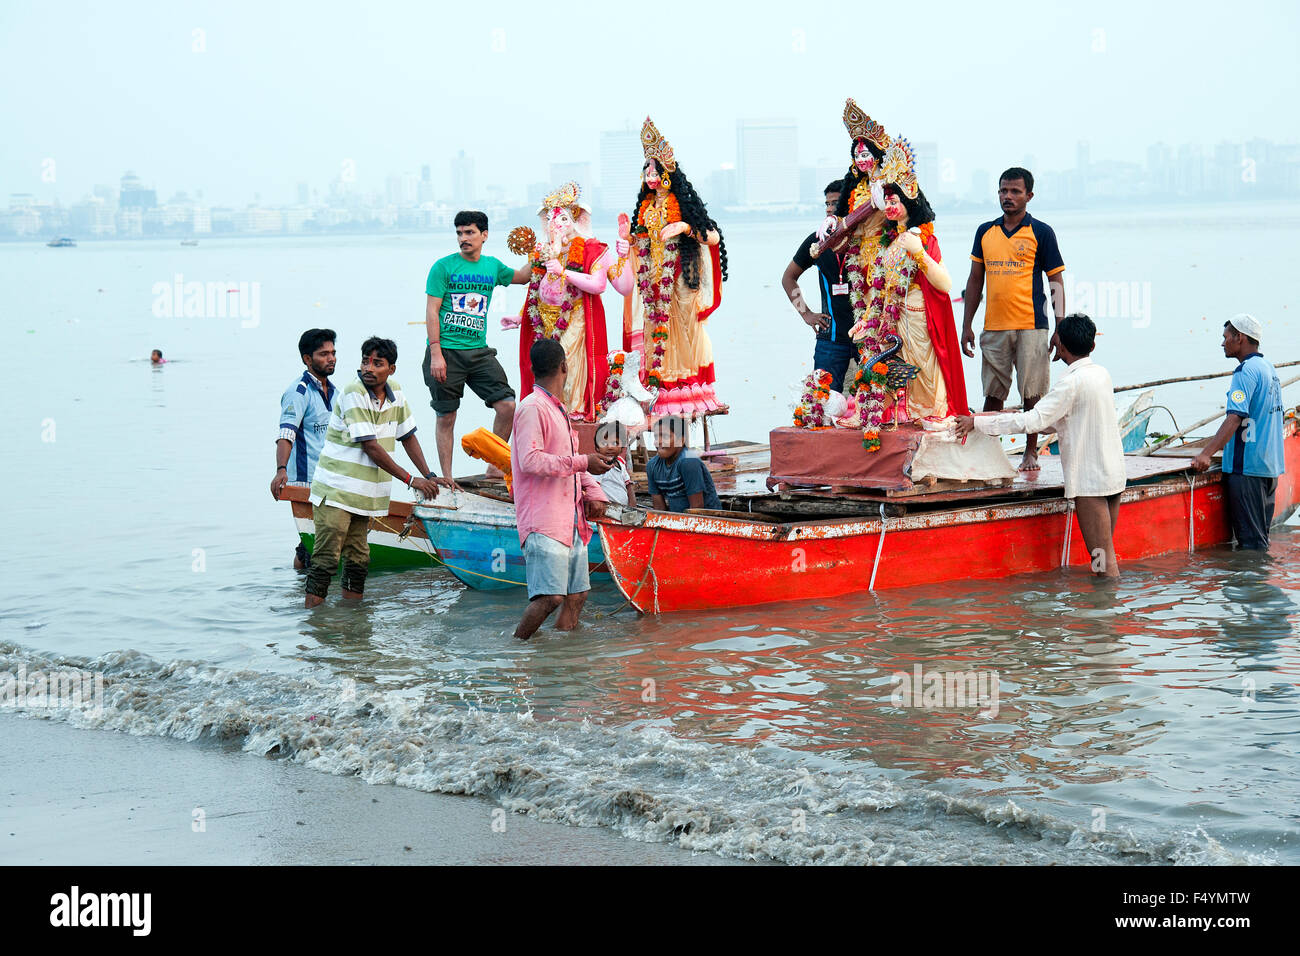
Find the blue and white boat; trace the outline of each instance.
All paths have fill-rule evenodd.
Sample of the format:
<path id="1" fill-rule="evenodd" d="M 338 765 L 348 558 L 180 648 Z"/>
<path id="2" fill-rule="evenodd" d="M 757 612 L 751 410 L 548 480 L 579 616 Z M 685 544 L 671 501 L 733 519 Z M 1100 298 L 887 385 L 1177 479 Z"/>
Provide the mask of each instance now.
<path id="1" fill-rule="evenodd" d="M 436 500 L 415 505 L 414 510 L 438 556 L 458 579 L 471 588 L 482 590 L 498 590 L 526 586 L 525 563 L 518 535 L 516 510 L 513 503 L 501 497 L 467 491 L 450 491 L 441 488 Z M 599 535 L 594 533 L 587 549 L 593 583 L 611 580 L 605 561 Z"/>

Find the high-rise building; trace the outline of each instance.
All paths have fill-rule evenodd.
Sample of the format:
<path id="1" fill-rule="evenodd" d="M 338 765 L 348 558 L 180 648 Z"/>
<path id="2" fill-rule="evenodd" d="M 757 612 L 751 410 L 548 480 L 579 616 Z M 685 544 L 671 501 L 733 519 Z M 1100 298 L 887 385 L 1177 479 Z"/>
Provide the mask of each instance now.
<path id="1" fill-rule="evenodd" d="M 566 162 L 564 163 L 551 163 L 549 177 L 552 189 L 557 188 L 567 182 L 572 181 L 576 182 L 581 189 L 582 199 L 590 204 L 594 198 L 594 191 L 591 176 L 591 162 Z"/>
<path id="2" fill-rule="evenodd" d="M 786 119 L 762 120 L 742 120 L 737 121 L 737 163 L 741 202 L 751 206 L 765 206 L 797 204 L 799 200 L 799 180 L 797 127 L 794 121 Z"/>
<path id="3" fill-rule="evenodd" d="M 417 189 L 417 199 L 420 204 L 431 203 L 434 199 L 435 194 L 431 174 L 431 167 L 427 164 L 421 166 L 420 178 Z"/>
<path id="4" fill-rule="evenodd" d="M 138 176 L 131 171 L 127 171 L 120 179 L 120 194 L 118 203 L 120 208 L 137 208 L 143 210 L 154 208 L 157 204 L 155 190 L 145 188 Z"/>
<path id="5" fill-rule="evenodd" d="M 622 130 L 601 131 L 599 141 L 599 187 L 594 195 L 597 207 L 607 210 L 631 208 L 638 193 L 644 158 L 638 132 L 629 127 Z"/>
<path id="6" fill-rule="evenodd" d="M 944 184 L 940 182 L 939 174 L 938 143 L 933 141 L 919 141 L 913 143 L 915 159 L 915 171 L 920 188 L 930 197 L 945 191 Z"/>
<path id="7" fill-rule="evenodd" d="M 739 201 L 737 170 L 734 163 L 726 163 L 710 173 L 708 184 L 708 194 L 703 199 L 716 220 L 716 210 L 728 206 L 736 205 Z"/>
<path id="8" fill-rule="evenodd" d="M 460 150 L 457 156 L 450 161 L 451 171 L 451 189 L 450 202 L 462 208 L 467 208 L 473 205 L 477 198 L 474 183 L 474 169 L 473 159 L 466 156 L 464 150 Z"/>

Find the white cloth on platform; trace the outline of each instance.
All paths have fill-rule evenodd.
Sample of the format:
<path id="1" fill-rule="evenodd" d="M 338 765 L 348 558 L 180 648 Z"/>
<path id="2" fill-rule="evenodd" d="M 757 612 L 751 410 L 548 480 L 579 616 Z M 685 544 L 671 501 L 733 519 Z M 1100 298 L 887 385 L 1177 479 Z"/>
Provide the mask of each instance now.
<path id="1" fill-rule="evenodd" d="M 1123 448 L 1115 409 L 1113 383 L 1108 372 L 1087 357 L 1070 364 L 1065 374 L 1029 412 L 975 416 L 975 428 L 989 435 L 1045 432 L 1054 424 L 1058 433 L 1065 497 L 1108 496 L 1123 491 L 1127 482 Z"/>

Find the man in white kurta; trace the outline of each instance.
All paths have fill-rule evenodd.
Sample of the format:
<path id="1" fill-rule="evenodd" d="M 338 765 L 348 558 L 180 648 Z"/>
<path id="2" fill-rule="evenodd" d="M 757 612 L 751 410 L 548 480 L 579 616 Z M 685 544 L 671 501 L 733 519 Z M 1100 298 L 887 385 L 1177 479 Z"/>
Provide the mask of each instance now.
<path id="1" fill-rule="evenodd" d="M 1074 314 L 1061 320 L 1052 338 L 1053 358 L 1067 364 L 1067 371 L 1030 412 L 957 417 L 957 432 L 964 435 L 974 429 L 989 435 L 1043 432 L 1054 426 L 1058 433 L 1065 497 L 1073 499 L 1080 530 L 1092 558 L 1092 570 L 1099 575 L 1118 576 L 1118 564 L 1114 553 L 1113 538 L 1119 510 L 1119 496 L 1127 484 L 1122 441 L 1116 416 L 1112 381 L 1108 372 L 1088 357 L 1094 349 L 1096 327 L 1086 315 Z"/>

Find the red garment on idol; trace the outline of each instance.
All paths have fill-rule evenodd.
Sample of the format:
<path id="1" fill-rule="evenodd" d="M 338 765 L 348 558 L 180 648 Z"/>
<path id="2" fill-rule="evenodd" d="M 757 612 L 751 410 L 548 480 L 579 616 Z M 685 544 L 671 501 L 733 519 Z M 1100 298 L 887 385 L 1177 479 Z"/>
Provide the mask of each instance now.
<path id="1" fill-rule="evenodd" d="M 923 273 L 918 270 L 917 275 L 924 298 L 928 333 L 946 387 L 948 404 L 948 415 L 971 415 L 967 400 L 960 342 L 956 328 L 952 304 L 949 294 L 937 291 Z M 940 250 L 936 239 L 931 235 L 924 249 L 936 263 L 941 261 Z"/>
<path id="2" fill-rule="evenodd" d="M 596 421 L 596 405 L 604 394 L 605 386 L 609 377 L 607 336 L 602 296 L 583 292 L 581 298 L 583 313 L 585 350 L 588 372 L 580 411 L 585 421 Z M 529 353 L 535 340 L 532 327 L 527 317 L 527 299 L 521 314 L 519 363 L 521 385 L 520 394 L 524 396 L 531 394 L 534 384 Z M 604 243 L 588 238 L 585 242 L 583 272 L 590 274 L 592 268 L 608 248 Z"/>

